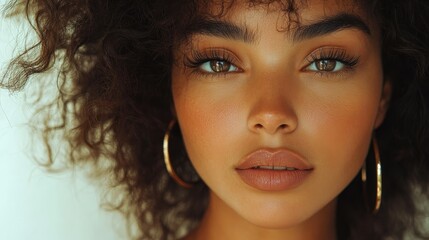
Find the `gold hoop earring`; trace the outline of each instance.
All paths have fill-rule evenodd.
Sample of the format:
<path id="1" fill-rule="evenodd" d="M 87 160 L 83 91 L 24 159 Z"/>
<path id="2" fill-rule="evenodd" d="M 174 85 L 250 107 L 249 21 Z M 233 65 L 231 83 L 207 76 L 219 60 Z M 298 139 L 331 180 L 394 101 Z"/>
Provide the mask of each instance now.
<path id="1" fill-rule="evenodd" d="M 179 177 L 176 173 L 173 168 L 170 160 L 169 149 L 169 140 L 171 131 L 173 127 L 176 122 L 177 121 L 173 120 L 170 123 L 164 136 L 163 145 L 163 150 L 164 160 L 168 174 L 173 178 L 176 183 L 185 188 L 191 188 L 194 186 L 191 184 L 186 182 Z"/>
<path id="2" fill-rule="evenodd" d="M 372 213 L 375 214 L 379 211 L 381 203 L 382 195 L 382 171 L 380 157 L 379 149 L 377 141 L 375 137 L 373 137 L 372 142 L 374 154 L 375 162 L 376 182 L 376 186 L 375 193 L 376 191 L 375 201 L 374 205 L 372 209 Z M 367 182 L 367 177 L 366 160 L 363 164 L 361 171 L 361 177 L 363 185 L 364 196 L 367 204 L 368 209 L 371 209 L 369 201 L 368 193 L 366 184 Z"/>

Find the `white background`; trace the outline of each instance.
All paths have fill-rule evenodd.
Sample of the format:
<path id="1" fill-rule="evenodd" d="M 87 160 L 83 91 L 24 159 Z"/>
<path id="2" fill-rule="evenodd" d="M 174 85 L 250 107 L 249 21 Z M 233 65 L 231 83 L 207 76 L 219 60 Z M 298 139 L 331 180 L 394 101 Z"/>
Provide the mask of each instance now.
<path id="1" fill-rule="evenodd" d="M 78 170 L 51 174 L 46 172 L 44 168 L 38 165 L 32 156 L 30 149 L 31 141 L 29 128 L 27 124 L 32 108 L 24 100 L 24 92 L 11 93 L 1 88 L 0 93 L 0 240 L 90 240 L 101 239 L 105 240 L 126 239 L 124 228 L 125 224 L 119 214 L 105 211 L 100 206 L 103 190 L 85 178 L 83 173 Z M 2 15 L 0 19 L 0 74 L 4 73 L 6 63 L 10 60 L 17 45 L 22 46 L 24 42 L 25 22 L 20 23 L 15 20 L 7 19 Z M 6 0 L 0 0 L 1 9 Z M 30 84 L 24 91 L 29 92 Z"/>

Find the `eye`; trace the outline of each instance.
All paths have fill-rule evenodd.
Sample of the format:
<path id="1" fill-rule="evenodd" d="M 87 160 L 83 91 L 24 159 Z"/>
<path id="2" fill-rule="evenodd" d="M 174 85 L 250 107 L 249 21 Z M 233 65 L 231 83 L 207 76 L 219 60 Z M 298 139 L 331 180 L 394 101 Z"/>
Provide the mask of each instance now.
<path id="1" fill-rule="evenodd" d="M 235 63 L 240 63 L 239 59 L 234 53 L 229 50 L 222 48 L 210 48 L 201 50 L 197 49 L 193 49 L 185 54 L 184 64 L 186 68 L 191 69 L 193 74 L 199 74 L 217 76 L 221 76 L 225 74 L 233 73 L 242 71 Z"/>
<path id="2" fill-rule="evenodd" d="M 238 71 L 238 67 L 235 66 L 229 62 L 224 60 L 210 60 L 205 62 L 200 65 L 200 69 L 205 72 L 210 73 L 219 73 L 234 72 Z"/>
<path id="3" fill-rule="evenodd" d="M 359 56 L 349 54 L 346 49 L 336 48 L 331 48 L 325 47 L 316 50 L 311 53 L 306 59 L 308 63 L 303 70 L 308 72 L 312 72 L 324 74 L 335 74 L 346 71 L 354 70 L 359 60 Z"/>
<path id="4" fill-rule="evenodd" d="M 316 60 L 306 67 L 306 70 L 311 71 L 318 71 L 329 72 L 335 72 L 343 70 L 345 66 L 345 64 L 338 60 L 328 59 L 319 59 L 321 60 Z"/>

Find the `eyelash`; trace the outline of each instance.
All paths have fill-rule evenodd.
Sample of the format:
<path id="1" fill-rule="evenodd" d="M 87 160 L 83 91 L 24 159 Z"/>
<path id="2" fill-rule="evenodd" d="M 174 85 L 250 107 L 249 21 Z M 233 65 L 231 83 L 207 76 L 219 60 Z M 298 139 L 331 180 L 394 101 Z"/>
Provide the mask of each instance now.
<path id="1" fill-rule="evenodd" d="M 359 61 L 359 57 L 357 56 L 351 56 L 347 54 L 346 50 L 337 48 L 331 48 L 327 49 L 321 49 L 314 52 L 309 55 L 310 56 L 306 59 L 308 63 L 304 68 L 304 69 L 309 67 L 312 64 L 318 61 L 325 60 L 330 60 L 337 61 L 343 64 L 344 64 L 345 68 L 344 70 L 348 71 L 353 70 Z M 314 73 L 322 75 L 327 74 L 338 74 L 343 71 L 334 72 L 324 71 L 314 71 Z"/>
<path id="2" fill-rule="evenodd" d="M 216 75 L 229 73 L 231 72 L 217 73 L 211 73 L 203 71 L 200 69 L 201 65 L 209 61 L 222 61 L 235 65 L 234 62 L 237 62 L 236 58 L 231 56 L 231 53 L 224 49 L 210 49 L 203 51 L 198 51 L 193 49 L 188 56 L 185 57 L 185 60 L 184 65 L 188 68 L 192 69 L 192 72 L 195 73 L 207 75 Z"/>
<path id="3" fill-rule="evenodd" d="M 185 57 L 184 65 L 188 68 L 192 69 L 192 73 L 197 73 L 203 75 L 217 75 L 222 74 L 224 75 L 232 72 L 214 73 L 207 72 L 201 70 L 201 65 L 210 61 L 223 61 L 235 65 L 234 63 L 237 61 L 227 50 L 223 49 L 210 49 L 203 51 L 199 51 L 192 49 L 189 55 Z M 353 70 L 359 61 L 359 56 L 351 56 L 347 54 L 346 50 L 337 48 L 333 48 L 325 49 L 322 48 L 313 52 L 308 56 L 306 60 L 308 63 L 304 68 L 304 70 L 314 63 L 318 61 L 325 60 L 330 60 L 337 61 L 344 64 L 344 70 L 336 71 L 332 72 L 326 71 L 309 71 L 323 76 L 327 74 L 330 75 L 336 75 L 340 74 L 345 71 Z"/>

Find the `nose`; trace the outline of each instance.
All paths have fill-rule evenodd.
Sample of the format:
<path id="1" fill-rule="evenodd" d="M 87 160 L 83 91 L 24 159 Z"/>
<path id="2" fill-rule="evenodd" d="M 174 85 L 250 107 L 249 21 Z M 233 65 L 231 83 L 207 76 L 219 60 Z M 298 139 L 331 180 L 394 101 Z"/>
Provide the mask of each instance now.
<path id="1" fill-rule="evenodd" d="M 290 79 L 290 76 L 271 74 L 265 74 L 253 79 L 252 87 L 250 87 L 251 93 L 249 96 L 250 109 L 247 121 L 249 130 L 256 133 L 266 133 L 271 134 L 282 133 L 284 134 L 294 132 L 298 125 L 298 119 L 295 110 L 296 106 L 292 105 L 296 101 L 298 90 L 296 85 L 284 79 Z"/>
<path id="2" fill-rule="evenodd" d="M 263 94 L 253 105 L 249 114 L 248 121 L 248 127 L 250 131 L 257 133 L 262 133 L 264 132 L 269 134 L 284 133 L 284 134 L 293 132 L 297 128 L 298 122 L 297 116 L 290 102 L 285 99 L 284 94 L 279 93 L 274 95 L 272 91 L 271 94 Z"/>

